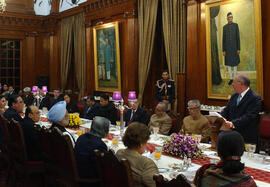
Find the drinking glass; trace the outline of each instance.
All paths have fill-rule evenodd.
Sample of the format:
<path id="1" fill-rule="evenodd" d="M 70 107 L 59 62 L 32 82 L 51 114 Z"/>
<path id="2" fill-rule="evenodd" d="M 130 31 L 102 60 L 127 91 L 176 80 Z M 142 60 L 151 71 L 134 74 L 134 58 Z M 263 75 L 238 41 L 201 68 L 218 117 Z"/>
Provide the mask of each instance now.
<path id="1" fill-rule="evenodd" d="M 49 110 L 45 107 L 43 107 L 42 110 L 44 115 L 47 115 L 48 111 Z"/>
<path id="2" fill-rule="evenodd" d="M 80 128 L 77 132 L 78 136 L 82 135 L 83 133 L 83 132 Z"/>
<path id="3" fill-rule="evenodd" d="M 197 134 L 196 136 L 195 134 L 195 141 L 196 139 L 199 144 L 201 141 L 202 136 Z"/>
<path id="4" fill-rule="evenodd" d="M 157 139 L 157 134 L 159 131 L 159 127 L 153 127 L 154 138 Z"/>
<path id="5" fill-rule="evenodd" d="M 119 136 L 115 135 L 114 134 L 112 141 L 112 145 L 115 147 L 117 147 L 118 146 Z"/>
<path id="6" fill-rule="evenodd" d="M 154 157 L 157 162 L 160 158 L 162 153 L 162 147 L 156 146 L 155 148 Z"/>
<path id="7" fill-rule="evenodd" d="M 256 149 L 256 144 L 249 144 L 248 148 L 251 156 L 252 158 L 254 153 L 255 153 Z"/>
<path id="8" fill-rule="evenodd" d="M 120 130 L 120 121 L 116 121 L 117 128 Z"/>

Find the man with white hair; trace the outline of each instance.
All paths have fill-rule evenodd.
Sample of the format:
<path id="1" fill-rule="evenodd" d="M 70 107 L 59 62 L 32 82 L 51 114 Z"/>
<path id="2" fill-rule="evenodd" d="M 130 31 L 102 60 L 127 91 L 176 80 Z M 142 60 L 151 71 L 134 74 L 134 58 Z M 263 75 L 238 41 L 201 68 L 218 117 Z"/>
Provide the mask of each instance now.
<path id="1" fill-rule="evenodd" d="M 98 174 L 96 165 L 96 161 L 94 153 L 94 150 L 97 149 L 102 152 L 107 152 L 108 149 L 106 145 L 101 139 L 106 137 L 109 131 L 109 129 L 110 121 L 107 119 L 103 117 L 96 116 L 93 120 L 92 122 L 90 131 L 80 136 L 77 141 L 74 149 L 75 157 L 76 158 L 79 175 L 82 178 L 98 178 L 97 174 Z"/>
<path id="2" fill-rule="evenodd" d="M 172 126 L 172 121 L 171 119 L 166 112 L 167 110 L 167 105 L 165 103 L 161 102 L 156 106 L 155 112 L 156 113 L 152 115 L 150 119 L 150 121 L 148 125 L 150 129 L 150 132 L 153 128 L 154 127 L 158 127 L 159 129 L 159 133 L 164 135 L 168 135 L 169 132 Z"/>
<path id="3" fill-rule="evenodd" d="M 188 134 L 195 134 L 202 135 L 202 137 L 201 142 L 205 142 L 208 143 L 210 138 L 210 132 L 211 134 L 210 127 L 208 124 L 208 119 L 200 113 L 200 104 L 199 100 L 190 100 L 188 103 L 189 116 L 186 116 L 183 120 L 183 125 L 181 131 L 181 133 Z"/>
<path id="4" fill-rule="evenodd" d="M 50 127 L 51 129 L 56 128 L 58 128 L 64 135 L 68 135 L 70 138 L 73 146 L 73 148 L 75 144 L 75 140 L 73 137 L 65 128 L 65 126 L 68 126 L 69 122 L 69 115 L 66 109 L 66 103 L 65 101 L 61 101 L 52 106 L 54 107 L 52 107 L 48 112 L 47 117 L 48 120 L 52 122 L 52 126 Z"/>
<path id="5" fill-rule="evenodd" d="M 139 107 L 139 104 L 137 100 L 132 100 L 134 101 L 129 101 L 129 104 L 131 108 L 126 111 L 124 116 L 124 120 L 127 127 L 130 123 L 135 122 L 139 122 L 144 124 L 147 125 L 148 121 L 148 117 L 146 112 L 143 108 Z"/>

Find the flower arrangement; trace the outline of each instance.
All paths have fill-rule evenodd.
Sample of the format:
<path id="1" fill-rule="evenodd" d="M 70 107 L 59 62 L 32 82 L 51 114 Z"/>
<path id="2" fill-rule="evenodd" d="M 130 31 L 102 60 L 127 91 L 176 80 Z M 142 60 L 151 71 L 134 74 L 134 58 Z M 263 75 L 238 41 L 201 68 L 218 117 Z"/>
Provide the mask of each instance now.
<path id="1" fill-rule="evenodd" d="M 69 116 L 69 126 L 67 127 L 74 128 L 78 128 L 82 123 L 81 118 L 80 120 L 79 114 L 70 113 Z"/>
<path id="2" fill-rule="evenodd" d="M 202 153 L 200 149 L 198 147 L 198 142 L 197 140 L 193 140 L 191 136 L 186 136 L 182 134 L 178 133 L 180 134 L 173 133 L 170 137 L 170 139 L 166 140 L 163 146 L 163 151 L 167 153 L 175 156 L 179 156 L 183 158 L 185 157 L 192 158 L 198 158 L 202 157 Z"/>

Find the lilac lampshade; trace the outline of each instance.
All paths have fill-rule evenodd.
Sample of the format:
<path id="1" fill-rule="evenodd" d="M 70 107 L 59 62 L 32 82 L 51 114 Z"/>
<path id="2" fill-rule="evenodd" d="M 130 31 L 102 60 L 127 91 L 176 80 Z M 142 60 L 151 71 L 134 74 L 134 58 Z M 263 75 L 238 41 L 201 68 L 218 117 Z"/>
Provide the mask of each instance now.
<path id="1" fill-rule="evenodd" d="M 115 101 L 121 101 L 122 99 L 121 92 L 113 92 L 112 100 Z"/>
<path id="2" fill-rule="evenodd" d="M 38 91 L 38 86 L 33 86 L 32 88 L 32 92 L 35 93 L 39 92 Z"/>
<path id="3" fill-rule="evenodd" d="M 132 101 L 137 100 L 136 96 L 136 92 L 134 91 L 129 91 L 128 98 L 128 100 Z"/>
<path id="4" fill-rule="evenodd" d="M 1 82 L 0 84 L 0 90 L 2 87 Z"/>
<path id="5" fill-rule="evenodd" d="M 47 86 L 42 86 L 42 91 L 45 93 L 47 93 Z"/>

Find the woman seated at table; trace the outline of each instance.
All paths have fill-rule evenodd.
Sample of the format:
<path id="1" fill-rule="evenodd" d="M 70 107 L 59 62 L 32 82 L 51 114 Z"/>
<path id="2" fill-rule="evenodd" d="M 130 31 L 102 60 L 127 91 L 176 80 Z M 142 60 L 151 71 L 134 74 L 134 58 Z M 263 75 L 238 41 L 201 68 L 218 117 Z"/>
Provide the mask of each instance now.
<path id="1" fill-rule="evenodd" d="M 64 100 L 65 100 L 67 104 L 66 108 L 69 114 L 70 113 L 79 113 L 79 111 L 78 107 L 75 102 L 71 99 L 70 95 L 66 94 L 64 94 Z"/>
<path id="2" fill-rule="evenodd" d="M 229 131 L 222 134 L 218 137 L 217 149 L 218 153 L 221 160 L 218 164 L 214 165 L 215 164 L 207 164 L 201 167 L 196 173 L 194 181 L 195 185 L 199 187 L 223 186 L 238 187 L 253 187 L 257 186 L 252 177 L 247 174 L 243 172 L 244 164 L 240 162 L 244 151 L 244 141 L 242 136 L 238 132 L 234 131 Z"/>
<path id="3" fill-rule="evenodd" d="M 0 115 L 3 115 L 4 111 L 5 113 L 6 107 L 5 109 L 6 104 L 7 100 L 6 102 L 5 96 L 1 95 L 0 96 Z"/>
<path id="4" fill-rule="evenodd" d="M 130 164 L 134 182 L 136 187 L 137 186 L 142 186 L 155 187 L 156 185 L 154 180 L 153 179 L 153 175 L 158 173 L 158 169 L 154 162 L 151 159 L 141 155 L 145 151 L 147 142 L 149 140 L 150 136 L 150 132 L 148 128 L 148 127 L 143 124 L 136 122 L 134 122 L 130 124 L 125 132 L 123 139 L 123 142 L 127 149 L 122 149 L 118 150 L 116 154 L 120 157 L 128 160 Z"/>

